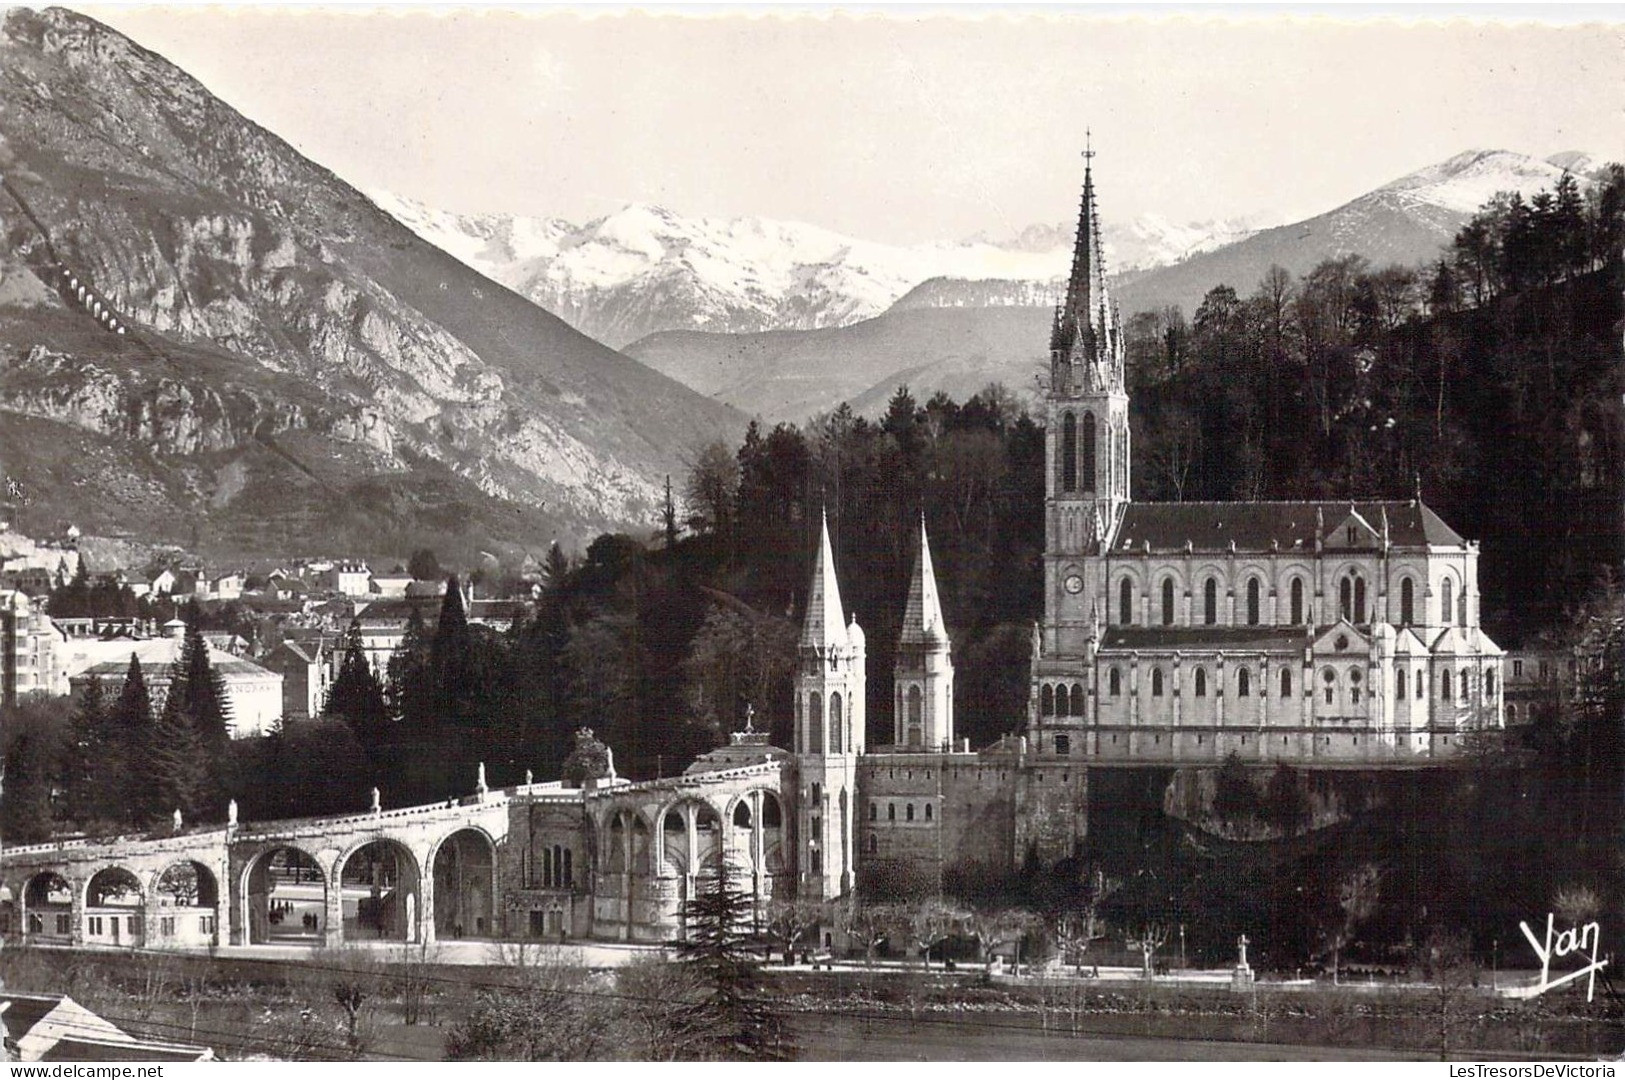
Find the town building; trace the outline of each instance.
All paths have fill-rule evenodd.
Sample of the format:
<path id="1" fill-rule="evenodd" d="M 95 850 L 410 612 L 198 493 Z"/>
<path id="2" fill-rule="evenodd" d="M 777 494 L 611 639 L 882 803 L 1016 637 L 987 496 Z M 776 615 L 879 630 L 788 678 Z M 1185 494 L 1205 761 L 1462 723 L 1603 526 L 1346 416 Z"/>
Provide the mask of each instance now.
<path id="1" fill-rule="evenodd" d="M 154 710 L 161 710 L 172 679 L 172 669 L 181 656 L 186 624 L 177 619 L 165 625 L 163 637 L 72 641 L 68 656 L 68 684 L 74 696 L 80 695 L 93 677 L 99 679 L 106 693 L 115 697 L 123 686 L 132 655 L 139 658 Z M 283 713 L 283 676 L 254 662 L 209 646 L 210 665 L 223 681 L 230 710 L 228 730 L 233 739 L 271 733 Z"/>
<path id="2" fill-rule="evenodd" d="M 33 693 L 60 696 L 68 692 L 67 654 L 69 637 L 23 591 L 0 591 L 0 702 L 9 707 L 15 706 L 19 698 Z"/>

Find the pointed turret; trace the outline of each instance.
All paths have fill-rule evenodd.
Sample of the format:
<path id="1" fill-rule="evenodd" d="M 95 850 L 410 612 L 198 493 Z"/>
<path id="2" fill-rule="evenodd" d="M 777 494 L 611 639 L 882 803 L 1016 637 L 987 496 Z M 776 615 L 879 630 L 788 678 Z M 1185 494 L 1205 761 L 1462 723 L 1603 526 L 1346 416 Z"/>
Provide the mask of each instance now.
<path id="1" fill-rule="evenodd" d="M 826 514 L 822 516 L 820 550 L 814 567 L 800 644 L 804 648 L 823 650 L 845 645 L 847 641 L 846 626 L 835 568 Z"/>
<path id="2" fill-rule="evenodd" d="M 919 529 L 919 549 L 908 596 L 899 641 L 903 645 L 934 645 L 947 643 L 947 636 L 936 583 L 924 518 L 922 513 Z"/>

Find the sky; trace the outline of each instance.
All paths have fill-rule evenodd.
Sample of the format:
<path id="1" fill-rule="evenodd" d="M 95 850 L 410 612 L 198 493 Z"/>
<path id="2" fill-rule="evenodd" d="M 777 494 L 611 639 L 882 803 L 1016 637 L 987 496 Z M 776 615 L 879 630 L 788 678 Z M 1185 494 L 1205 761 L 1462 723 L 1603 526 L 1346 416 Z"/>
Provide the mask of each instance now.
<path id="1" fill-rule="evenodd" d="M 1466 149 L 1507 149 L 1543 156 L 1579 148 L 1606 160 L 1625 160 L 1625 8 L 1609 4 L 1545 24 L 1501 16 L 1445 19 L 1216 14 L 1132 14 L 1056 9 L 706 14 L 447 8 L 78 7 L 184 68 L 220 97 L 361 189 L 392 191 L 447 210 L 557 216 L 580 223 L 633 202 L 657 203 L 684 215 L 802 220 L 873 241 L 904 243 L 1009 236 L 1034 223 L 1061 224 L 1075 213 L 1086 128 L 1091 132 L 1102 215 L 1125 219 L 1153 212 L 1175 222 L 1247 217 L 1259 224 L 1301 220 Z"/>

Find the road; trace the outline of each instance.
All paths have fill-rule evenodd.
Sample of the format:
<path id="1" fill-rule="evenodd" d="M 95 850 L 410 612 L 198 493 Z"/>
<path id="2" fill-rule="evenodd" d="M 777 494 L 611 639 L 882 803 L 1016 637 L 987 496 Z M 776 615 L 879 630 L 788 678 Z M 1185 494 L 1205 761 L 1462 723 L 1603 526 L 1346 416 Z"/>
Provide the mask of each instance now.
<path id="1" fill-rule="evenodd" d="M 1013 1024 L 1004 1018 L 965 1021 L 909 1018 L 905 1016 L 866 1018 L 801 1013 L 792 1020 L 799 1060 L 826 1061 L 1015 1061 L 1377 1061 L 1438 1060 L 1427 1052 L 1387 1050 L 1370 1047 L 1326 1047 L 1212 1040 L 1105 1035 L 1075 1035 Z"/>

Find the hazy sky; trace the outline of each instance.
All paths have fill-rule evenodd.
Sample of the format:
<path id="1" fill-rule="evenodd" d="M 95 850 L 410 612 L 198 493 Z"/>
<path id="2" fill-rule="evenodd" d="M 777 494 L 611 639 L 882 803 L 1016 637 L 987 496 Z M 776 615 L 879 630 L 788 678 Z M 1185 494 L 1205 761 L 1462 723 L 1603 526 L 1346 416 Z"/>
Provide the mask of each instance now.
<path id="1" fill-rule="evenodd" d="M 1013 232 L 1028 224 L 1068 220 L 1076 203 L 1085 126 L 1093 129 L 1103 213 L 1120 219 L 1152 211 L 1178 221 L 1261 214 L 1287 221 L 1323 211 L 1396 177 L 1469 148 L 1502 148 L 1544 155 L 1574 148 L 1625 160 L 1625 11 L 1598 7 L 1594 24 L 1207 16 L 1142 16 L 1009 12 L 981 16 L 912 11 L 868 15 L 525 13 L 498 10 L 118 8 L 80 7 L 188 70 L 223 99 L 362 189 L 387 188 L 451 210 L 504 210 L 584 220 L 633 201 L 657 202 L 684 214 L 755 215 L 807 221 L 875 240 L 905 242 Z"/>

